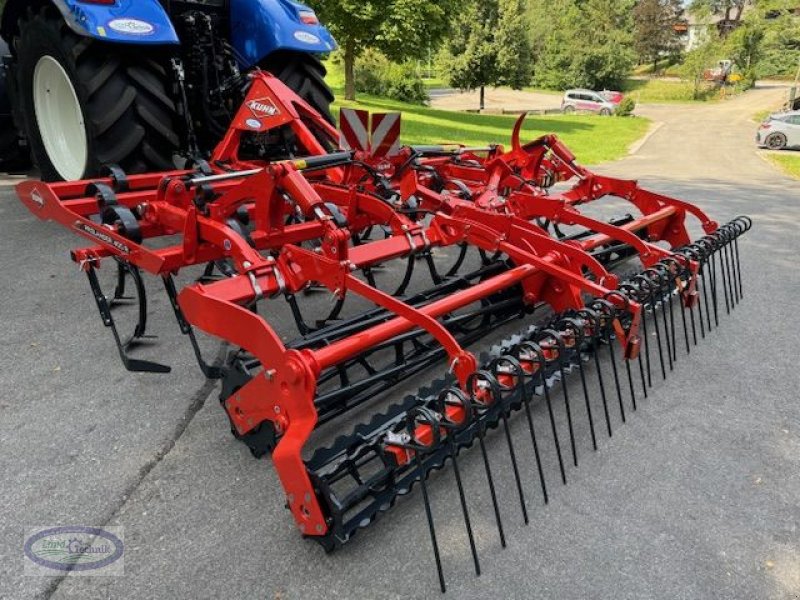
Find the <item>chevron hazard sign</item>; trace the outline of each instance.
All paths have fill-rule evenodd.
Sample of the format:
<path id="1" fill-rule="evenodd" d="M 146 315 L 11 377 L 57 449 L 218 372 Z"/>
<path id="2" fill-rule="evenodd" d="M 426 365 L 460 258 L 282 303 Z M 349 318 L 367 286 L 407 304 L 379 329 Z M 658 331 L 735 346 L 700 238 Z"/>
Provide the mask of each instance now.
<path id="1" fill-rule="evenodd" d="M 343 149 L 370 153 L 376 157 L 390 157 L 396 155 L 400 149 L 401 113 L 378 113 L 371 115 L 366 111 L 346 108 L 342 108 L 340 112 L 340 144 Z"/>

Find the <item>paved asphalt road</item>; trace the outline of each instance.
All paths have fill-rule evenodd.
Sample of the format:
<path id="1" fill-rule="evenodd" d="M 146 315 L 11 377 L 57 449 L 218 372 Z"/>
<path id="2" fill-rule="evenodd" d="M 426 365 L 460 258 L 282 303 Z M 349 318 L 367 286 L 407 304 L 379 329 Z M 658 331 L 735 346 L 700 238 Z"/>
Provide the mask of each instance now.
<path id="1" fill-rule="evenodd" d="M 754 153 L 750 116 L 775 91 L 765 89 L 721 105 L 651 108 L 648 115 L 664 124 L 634 156 L 601 169 L 606 173 L 639 178 L 650 187 L 694 201 L 721 220 L 745 213 L 754 217 L 755 229 L 741 242 L 746 296 L 738 309 L 687 358 L 680 356 L 674 375 L 657 385 L 637 412 L 592 454 L 586 436 L 580 435 L 580 468 L 568 471 L 569 486 L 557 486 L 551 449 L 547 459 L 551 505 L 542 506 L 521 418 L 512 422 L 532 516 L 529 527 L 522 526 L 501 435 L 489 436 L 510 547 L 499 549 L 478 454 L 472 449 L 461 459 L 485 574 L 474 578 L 450 472 L 433 477 L 431 489 L 451 598 L 754 599 L 800 599 L 800 420 L 797 322 L 800 242 L 800 183 L 781 177 Z M 85 282 L 65 255 L 76 239 L 59 228 L 36 222 L 8 191 L 0 192 L 0 239 L 2 307 L 0 427 L 0 598 L 439 598 L 419 492 L 340 552 L 330 555 L 298 535 L 283 505 L 279 486 L 269 461 L 256 461 L 229 435 L 227 421 L 217 402 L 217 387 L 201 379 L 187 347 L 165 315 L 163 301 L 153 306 L 163 334 L 159 351 L 175 368 L 171 376 L 130 375 L 120 367 L 108 333 L 101 327 Z M 22 547 L 25 527 L 68 524 L 124 525 L 126 549 L 124 577 L 49 579 L 23 576 Z"/>

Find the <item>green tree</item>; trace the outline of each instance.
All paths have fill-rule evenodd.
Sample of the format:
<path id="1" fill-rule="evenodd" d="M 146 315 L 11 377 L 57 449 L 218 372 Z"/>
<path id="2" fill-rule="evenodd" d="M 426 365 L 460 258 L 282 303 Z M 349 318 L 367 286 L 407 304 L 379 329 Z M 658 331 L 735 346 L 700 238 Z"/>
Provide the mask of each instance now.
<path id="1" fill-rule="evenodd" d="M 421 58 L 426 55 L 430 46 L 438 42 L 448 30 L 452 12 L 456 5 L 456 0 L 438 0 L 434 2 L 427 0 L 308 0 L 309 4 L 317 11 L 321 19 L 329 28 L 343 49 L 345 73 L 345 99 L 355 100 L 355 61 L 366 47 L 378 48 L 392 60 L 402 61 L 412 58 Z"/>
<path id="2" fill-rule="evenodd" d="M 712 38 L 687 53 L 683 64 L 681 67 L 681 76 L 693 82 L 693 99 L 699 99 L 703 85 L 705 72 L 718 58 L 720 51 L 719 42 Z"/>
<path id="3" fill-rule="evenodd" d="M 727 54 L 734 62 L 742 74 L 745 88 L 754 87 L 757 76 L 756 68 L 761 58 L 764 29 L 760 22 L 755 21 L 746 23 L 737 29 L 728 37 L 726 45 Z"/>
<path id="4" fill-rule="evenodd" d="M 794 76 L 800 66 L 800 21 L 794 13 L 797 4 L 795 0 L 760 0 L 757 6 L 762 17 L 763 39 L 759 47 L 759 56 L 756 66 L 756 70 L 759 77 L 780 76 Z"/>
<path id="5" fill-rule="evenodd" d="M 544 87 L 558 89 L 566 89 L 571 87 L 620 88 L 635 62 L 635 53 L 633 49 L 633 10 L 636 0 L 538 0 L 528 11 L 534 58 L 534 83 Z"/>
<path id="6" fill-rule="evenodd" d="M 634 48 L 642 61 L 649 60 L 653 62 L 654 67 L 653 71 L 656 72 L 659 58 L 666 54 L 674 54 L 680 46 L 680 41 L 675 31 L 674 27 L 681 17 L 683 12 L 681 0 L 640 0 L 635 6 L 633 15 L 634 21 Z"/>
<path id="7" fill-rule="evenodd" d="M 472 1 L 458 17 L 453 32 L 442 54 L 442 66 L 450 85 L 463 90 L 480 89 L 480 109 L 485 109 L 485 86 L 493 83 L 497 78 L 497 51 L 493 44 L 497 21 L 497 5 L 493 2 L 480 2 Z"/>
<path id="8" fill-rule="evenodd" d="M 713 14 L 722 17 L 726 23 L 730 23 L 732 26 L 721 30 L 720 33 L 726 35 L 738 26 L 743 17 L 746 6 L 756 4 L 755 0 L 693 0 L 690 5 L 690 10 L 697 13 Z"/>
<path id="9" fill-rule="evenodd" d="M 509 86 L 513 89 L 520 89 L 530 83 L 532 71 L 532 53 L 527 34 L 527 22 L 525 14 L 526 1 L 522 0 L 499 0 L 498 23 L 495 39 L 495 44 L 497 48 L 497 66 L 498 72 L 497 83 Z"/>
<path id="10" fill-rule="evenodd" d="M 525 4 L 522 0 L 470 0 L 457 17 L 451 34 L 441 56 L 441 67 L 446 74 L 450 85 L 465 90 L 480 89 L 480 109 L 485 108 L 485 87 L 489 85 L 509 85 L 517 90 L 530 82 L 530 47 L 526 33 Z"/>

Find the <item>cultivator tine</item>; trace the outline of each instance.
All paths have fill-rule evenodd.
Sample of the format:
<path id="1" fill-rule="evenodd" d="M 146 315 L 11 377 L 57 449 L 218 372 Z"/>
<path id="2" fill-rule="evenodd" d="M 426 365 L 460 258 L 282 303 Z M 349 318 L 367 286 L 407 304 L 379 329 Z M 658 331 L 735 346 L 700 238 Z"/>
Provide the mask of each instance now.
<path id="1" fill-rule="evenodd" d="M 676 331 L 674 313 L 673 305 L 674 295 L 672 287 L 674 280 L 668 277 L 668 288 L 665 293 L 668 295 L 669 308 L 668 309 L 671 341 L 672 353 L 672 362 L 677 364 L 677 348 Z M 671 369 L 672 371 L 672 364 Z"/>
<path id="2" fill-rule="evenodd" d="M 658 278 L 658 286 L 657 288 L 659 297 L 658 302 L 661 307 L 661 312 L 663 317 L 664 339 L 667 353 L 669 368 L 670 372 L 674 370 L 673 357 L 673 346 L 670 339 L 674 339 L 674 327 L 671 331 L 667 331 L 668 324 L 667 309 L 667 304 L 664 298 L 665 294 L 671 294 L 670 279 L 668 274 L 660 263 L 654 270 Z"/>
<path id="3" fill-rule="evenodd" d="M 641 380 L 643 395 L 646 400 L 648 397 L 648 386 L 645 374 L 644 360 L 642 354 L 641 346 L 637 354 L 637 359 Z M 641 298 L 640 290 L 630 282 L 625 282 L 620 286 L 620 290 L 623 295 L 638 302 Z M 641 333 L 640 338 L 644 336 L 644 346 L 647 357 L 647 371 L 649 376 L 650 367 L 649 360 L 649 352 L 645 317 L 646 312 L 643 307 L 641 314 Z M 634 403 L 634 411 L 636 407 Z M 632 392 L 632 397 L 635 395 Z"/>
<path id="4" fill-rule="evenodd" d="M 703 257 L 701 261 L 700 274 L 702 278 L 702 289 L 706 314 L 707 330 L 710 333 L 712 329 L 711 318 L 712 313 L 711 308 L 711 304 L 709 301 L 709 294 L 711 290 L 709 261 L 709 257 L 703 245 L 698 243 L 697 246 Z M 705 339 L 705 331 L 701 326 L 701 336 Z M 702 326 L 702 306 L 701 308 L 701 324 Z"/>
<path id="5" fill-rule="evenodd" d="M 670 259 L 667 261 L 675 265 L 676 269 L 674 276 L 678 294 L 678 301 L 681 311 L 681 319 L 685 342 L 686 354 L 690 355 L 691 351 L 688 328 L 688 322 L 686 316 L 686 307 L 687 301 L 686 290 L 681 276 L 685 274 L 690 278 L 691 276 L 688 266 L 681 265 L 679 261 L 675 259 Z M 696 346 L 696 333 L 694 330 L 694 317 L 692 313 L 691 318 L 692 329 L 694 336 L 694 342 Z"/>
<path id="6" fill-rule="evenodd" d="M 653 386 L 651 365 L 650 342 L 650 337 L 647 325 L 647 310 L 650 299 L 650 284 L 648 279 L 642 275 L 637 275 L 629 285 L 634 289 L 634 297 L 640 302 L 642 307 L 641 314 L 641 325 L 642 337 L 644 341 L 645 359 L 647 375 L 647 383 L 645 386 L 643 377 L 643 387 L 645 391 L 645 397 L 647 397 L 647 388 Z M 642 362 L 640 352 L 640 367 Z"/>
<path id="7" fill-rule="evenodd" d="M 608 436 L 612 438 L 612 429 L 605 388 L 603 375 L 600 360 L 599 347 L 602 342 L 602 330 L 601 317 L 599 313 L 592 309 L 583 309 L 578 311 L 578 315 L 588 323 L 590 323 L 590 331 L 592 338 L 592 351 L 602 400 L 604 415 L 607 427 Z"/>
<path id="8" fill-rule="evenodd" d="M 536 371 L 539 375 L 539 379 L 541 383 L 546 404 L 557 456 L 562 483 L 566 485 L 567 481 L 559 439 L 546 375 L 547 361 L 543 348 L 538 344 L 534 342 L 526 341 L 519 345 L 519 356 L 529 357 L 524 360 L 534 360 L 538 365 Z"/>
<path id="9" fill-rule="evenodd" d="M 450 388 L 440 393 L 437 399 L 435 410 L 444 417 L 440 420 L 440 425 L 446 429 L 449 448 L 449 456 L 452 462 L 463 517 L 473 560 L 476 576 L 480 576 L 481 572 L 479 559 L 475 542 L 473 531 L 457 457 L 458 451 L 455 441 L 455 436 L 460 428 L 469 424 L 469 413 L 468 404 L 459 388 Z M 462 425 L 451 421 L 447 417 L 447 406 L 457 406 L 462 408 L 466 421 Z"/>
<path id="10" fill-rule="evenodd" d="M 439 426 L 439 421 L 435 414 L 427 408 L 421 406 L 413 409 L 409 416 L 407 433 L 410 441 L 401 446 L 412 452 L 418 469 L 423 501 L 441 592 L 446 593 L 446 587 L 441 560 L 426 480 L 427 476 L 424 467 L 422 456 L 432 448 L 437 447 L 441 441 L 441 434 Z M 424 424 L 429 427 L 433 438 L 430 445 L 419 442 L 415 437 L 418 424 Z"/>
<path id="11" fill-rule="evenodd" d="M 725 304 L 726 314 L 729 315 L 732 308 L 732 297 L 729 293 L 728 277 L 727 272 L 728 268 L 725 251 L 725 244 L 723 240 L 714 237 L 714 242 L 716 246 L 715 251 L 715 255 L 719 262 L 719 270 Z"/>
<path id="12" fill-rule="evenodd" d="M 577 363 L 584 397 L 593 448 L 596 452 L 598 448 L 589 394 L 584 369 L 583 360 L 582 347 L 586 325 L 583 321 L 572 318 L 564 318 L 558 324 L 558 328 L 564 331 L 563 337 L 572 341 L 567 345 L 574 348 L 577 356 Z"/>
<path id="13" fill-rule="evenodd" d="M 714 316 L 714 321 L 715 327 L 719 327 L 719 303 L 717 269 L 718 258 L 713 240 L 706 239 L 711 253 L 711 270 L 710 274 L 711 280 L 711 293 L 713 302 Z M 725 300 L 727 305 L 727 297 L 726 295 Z"/>
<path id="14" fill-rule="evenodd" d="M 621 419 L 624 424 L 626 422 L 626 418 L 615 354 L 612 344 L 611 333 L 614 310 L 613 304 L 604 299 L 597 299 L 591 305 L 592 309 L 596 310 L 600 318 L 600 322 L 603 333 L 603 340 L 608 349 L 609 359 L 612 369 L 616 392 L 620 409 Z"/>
<path id="15" fill-rule="evenodd" d="M 528 424 L 540 483 L 543 495 L 543 500 L 546 505 L 549 501 L 545 478 L 538 444 L 535 432 L 534 424 L 530 406 L 532 397 L 536 389 L 535 381 L 536 373 L 540 365 L 535 355 L 529 354 L 523 355 L 523 350 L 518 349 L 519 357 L 519 361 L 513 357 L 507 357 L 507 361 L 513 365 L 512 359 L 516 361 L 516 365 L 519 366 L 522 378 L 520 384 L 520 390 Z M 528 394 L 525 382 L 526 377 L 531 378 L 531 393 Z"/>
<path id="16" fill-rule="evenodd" d="M 471 417 L 477 421 L 476 431 L 483 460 L 488 485 L 500 541 L 501 547 L 506 548 L 506 540 L 495 487 L 494 480 L 485 444 L 485 427 L 480 417 L 482 412 L 479 403 L 473 401 L 469 396 L 467 400 L 469 410 Z"/>
<path id="17" fill-rule="evenodd" d="M 495 402 L 503 402 L 500 383 L 489 371 L 477 371 L 468 377 L 466 385 L 470 395 L 470 399 L 474 406 L 487 408 Z M 521 511 L 526 526 L 529 521 L 523 487 L 519 471 L 514 447 L 509 427 L 507 410 L 503 405 L 500 409 L 500 417 L 503 423 L 503 427 L 508 446 L 510 459 L 520 501 Z"/>
<path id="18" fill-rule="evenodd" d="M 736 229 L 736 235 L 734 238 L 734 250 L 737 267 L 737 281 L 740 298 L 744 297 L 742 280 L 741 263 L 738 240 L 739 236 L 749 230 L 752 223 L 748 217 L 737 217 L 733 222 Z"/>
<path id="19" fill-rule="evenodd" d="M 578 467 L 578 461 L 572 415 L 564 367 L 564 362 L 566 351 L 565 345 L 560 333 L 551 329 L 545 329 L 535 339 L 545 353 L 545 357 L 557 362 L 559 376 L 565 407 L 570 438 L 570 443 L 574 466 Z"/>
<path id="20" fill-rule="evenodd" d="M 647 283 L 650 288 L 649 303 L 652 315 L 659 355 L 659 361 L 663 380 L 666 380 L 666 368 L 664 359 L 661 332 L 658 321 L 658 314 L 656 305 L 657 301 L 657 293 L 661 290 L 660 279 L 660 274 L 653 269 L 649 269 L 644 272 L 647 279 Z M 652 278 L 655 274 L 655 279 Z"/>

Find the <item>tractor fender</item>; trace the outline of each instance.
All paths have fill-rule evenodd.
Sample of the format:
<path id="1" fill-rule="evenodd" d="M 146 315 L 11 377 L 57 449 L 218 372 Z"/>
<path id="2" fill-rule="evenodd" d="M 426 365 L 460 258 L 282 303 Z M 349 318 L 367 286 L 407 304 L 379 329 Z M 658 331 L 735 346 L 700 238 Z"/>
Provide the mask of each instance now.
<path id="1" fill-rule="evenodd" d="M 79 35 L 109 42 L 142 45 L 177 44 L 179 40 L 170 18 L 158 0 L 117 0 L 108 4 L 97 4 L 82 2 L 75 0 L 45 0 L 41 4 L 50 3 L 60 11 L 69 27 Z M 7 0 L 0 23 L 0 35 L 9 42 L 17 32 L 18 19 L 31 4 L 30 0 Z"/>
<path id="2" fill-rule="evenodd" d="M 320 54 L 331 52 L 337 48 L 337 44 L 328 30 L 316 20 L 313 10 L 305 5 L 291 0 L 231 0 L 231 25 L 233 45 L 245 63 L 243 67 L 248 68 L 257 64 L 262 60 L 277 51 L 293 51 L 305 53 Z"/>

